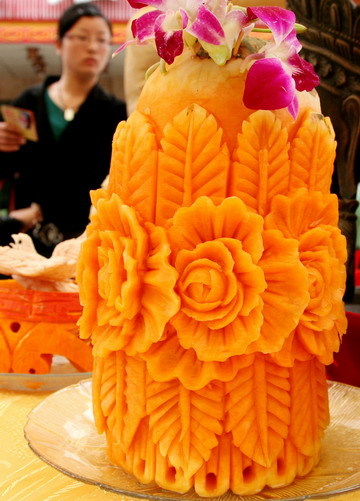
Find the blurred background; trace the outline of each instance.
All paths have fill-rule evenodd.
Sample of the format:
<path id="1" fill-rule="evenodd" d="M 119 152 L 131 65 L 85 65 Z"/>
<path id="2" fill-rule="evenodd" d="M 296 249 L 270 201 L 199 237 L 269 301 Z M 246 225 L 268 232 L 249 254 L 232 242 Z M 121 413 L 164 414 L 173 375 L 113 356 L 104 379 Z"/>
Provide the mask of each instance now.
<path id="1" fill-rule="evenodd" d="M 9 102 L 29 86 L 42 81 L 46 75 L 59 73 L 59 59 L 55 52 L 54 43 L 56 36 L 56 23 L 63 10 L 75 3 L 82 3 L 78 0 L 0 0 L 0 105 Z M 125 39 L 126 24 L 134 11 L 126 0 L 99 0 L 95 2 L 112 22 L 114 31 L 114 51 Z M 123 63 L 124 53 L 120 53 L 109 64 L 102 78 L 101 83 L 104 88 L 119 97 L 123 99 Z"/>

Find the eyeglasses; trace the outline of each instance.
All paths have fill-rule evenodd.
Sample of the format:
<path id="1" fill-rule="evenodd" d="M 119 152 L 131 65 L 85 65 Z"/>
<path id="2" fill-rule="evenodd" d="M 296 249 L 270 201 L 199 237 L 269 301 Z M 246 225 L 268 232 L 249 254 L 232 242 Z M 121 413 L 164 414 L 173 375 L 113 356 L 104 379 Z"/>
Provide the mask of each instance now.
<path id="1" fill-rule="evenodd" d="M 78 34 L 67 34 L 63 37 L 71 41 L 75 44 L 84 47 L 89 45 L 94 42 L 98 45 L 99 48 L 104 49 L 110 46 L 112 41 L 108 38 L 98 37 L 91 37 L 86 35 Z"/>

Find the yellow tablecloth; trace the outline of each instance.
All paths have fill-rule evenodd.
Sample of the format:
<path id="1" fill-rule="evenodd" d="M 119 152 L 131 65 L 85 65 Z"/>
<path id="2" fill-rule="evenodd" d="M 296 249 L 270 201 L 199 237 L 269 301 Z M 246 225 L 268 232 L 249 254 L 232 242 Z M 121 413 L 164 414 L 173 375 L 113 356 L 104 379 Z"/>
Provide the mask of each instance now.
<path id="1" fill-rule="evenodd" d="M 25 393 L 0 390 L 0 499 L 7 501 L 104 501 L 128 501 L 132 498 L 106 491 L 94 486 L 77 481 L 59 472 L 42 461 L 31 451 L 24 436 L 23 429 L 27 420 L 27 414 L 46 397 L 49 393 Z M 360 490 L 325 499 L 333 501 L 360 501 Z"/>

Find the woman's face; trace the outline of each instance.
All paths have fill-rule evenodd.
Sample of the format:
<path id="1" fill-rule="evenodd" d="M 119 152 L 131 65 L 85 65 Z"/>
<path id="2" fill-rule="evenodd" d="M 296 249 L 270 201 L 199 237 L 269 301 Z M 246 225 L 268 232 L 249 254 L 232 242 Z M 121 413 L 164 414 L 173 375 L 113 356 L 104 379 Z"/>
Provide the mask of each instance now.
<path id="1" fill-rule="evenodd" d="M 111 49 L 111 34 L 108 26 L 105 20 L 100 17 L 82 17 L 77 21 L 58 43 L 57 49 L 61 58 L 63 71 L 69 72 L 81 76 L 86 76 L 90 77 L 99 76 L 103 71 L 108 63 Z"/>

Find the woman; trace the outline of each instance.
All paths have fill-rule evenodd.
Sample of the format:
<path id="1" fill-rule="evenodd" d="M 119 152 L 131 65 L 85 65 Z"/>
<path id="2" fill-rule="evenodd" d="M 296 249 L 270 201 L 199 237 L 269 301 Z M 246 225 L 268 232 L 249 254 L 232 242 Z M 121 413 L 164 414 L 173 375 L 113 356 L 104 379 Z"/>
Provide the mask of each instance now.
<path id="1" fill-rule="evenodd" d="M 14 178 L 15 200 L 15 209 L 29 207 L 34 203 L 40 206 L 42 223 L 32 231 L 35 245 L 45 255 L 50 255 L 53 247 L 61 240 L 79 236 L 87 225 L 90 206 L 89 190 L 98 188 L 109 171 L 112 139 L 117 123 L 126 118 L 125 104 L 106 93 L 98 84 L 99 78 L 108 63 L 111 51 L 111 24 L 93 3 L 81 3 L 72 6 L 64 12 L 58 24 L 58 39 L 55 47 L 61 59 L 62 67 L 61 77 L 48 77 L 43 84 L 28 89 L 13 102 L 15 106 L 34 111 L 39 142 L 26 141 L 8 124 L 0 122 L 0 178 L 10 174 Z"/>

